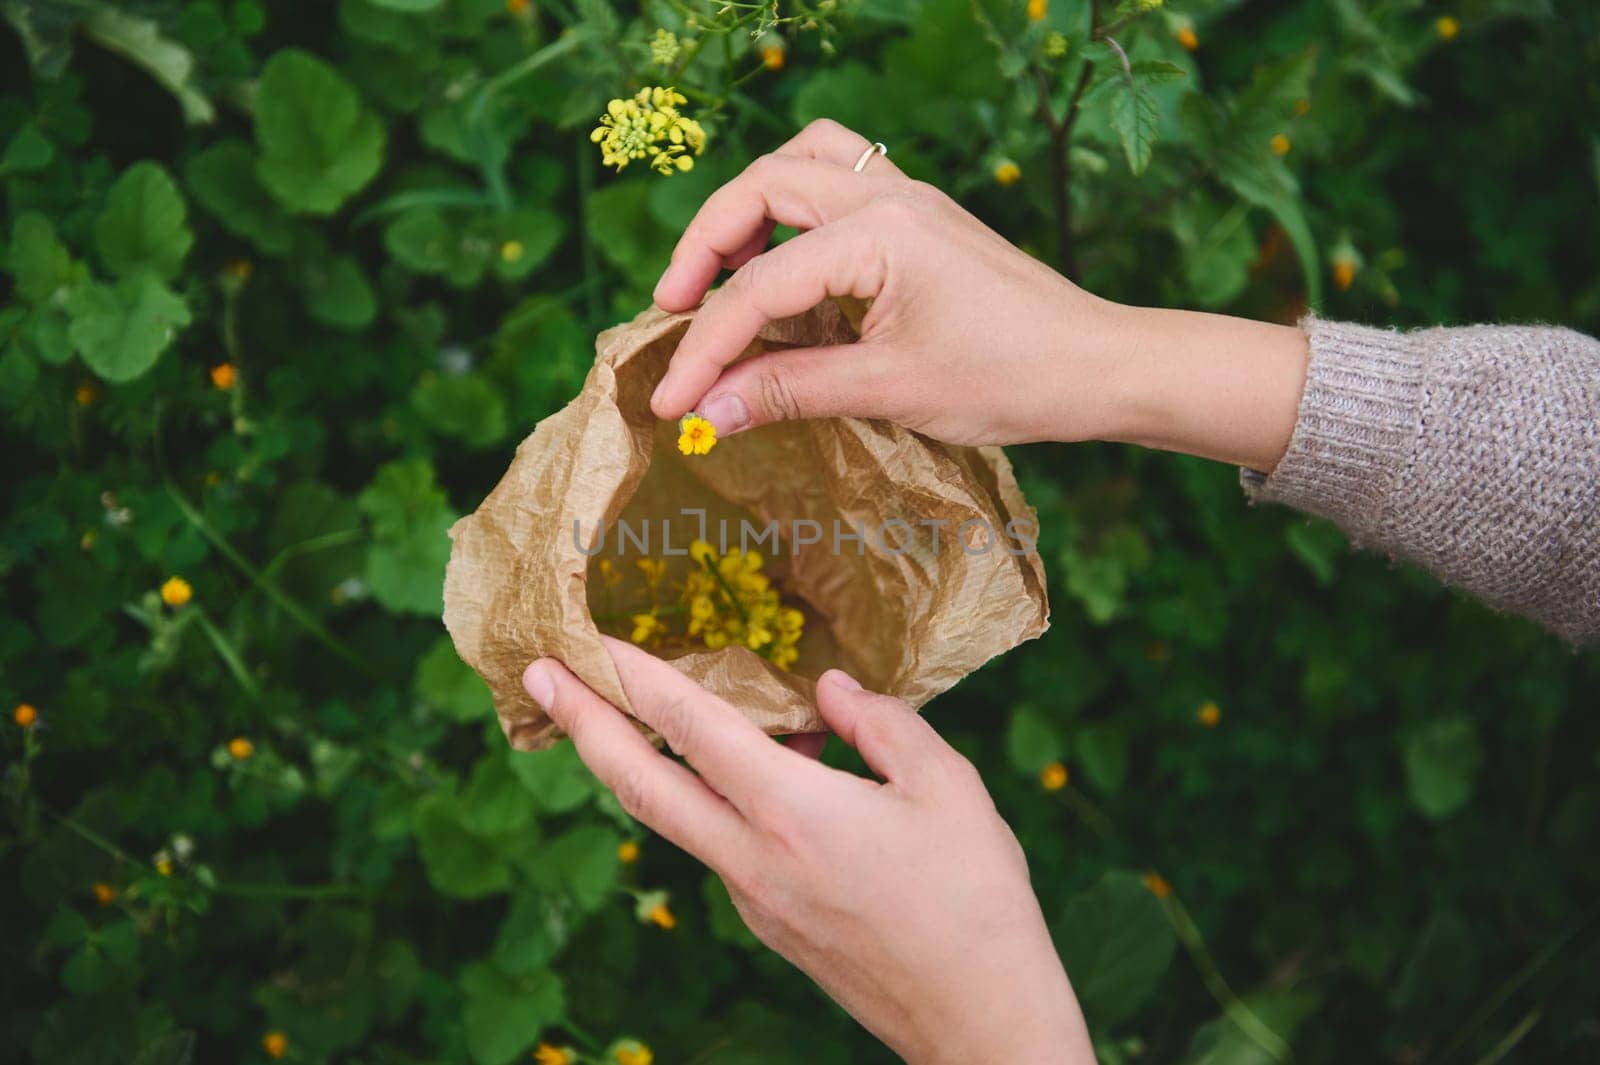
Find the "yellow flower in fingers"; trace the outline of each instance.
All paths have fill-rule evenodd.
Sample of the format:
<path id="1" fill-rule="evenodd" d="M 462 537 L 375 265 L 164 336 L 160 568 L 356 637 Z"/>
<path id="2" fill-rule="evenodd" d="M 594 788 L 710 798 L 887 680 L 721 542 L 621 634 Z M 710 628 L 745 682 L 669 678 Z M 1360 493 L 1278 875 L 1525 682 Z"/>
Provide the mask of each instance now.
<path id="1" fill-rule="evenodd" d="M 716 428 L 712 423 L 694 412 L 690 412 L 680 421 L 678 445 L 679 450 L 684 456 L 708 454 L 717 442 Z"/>

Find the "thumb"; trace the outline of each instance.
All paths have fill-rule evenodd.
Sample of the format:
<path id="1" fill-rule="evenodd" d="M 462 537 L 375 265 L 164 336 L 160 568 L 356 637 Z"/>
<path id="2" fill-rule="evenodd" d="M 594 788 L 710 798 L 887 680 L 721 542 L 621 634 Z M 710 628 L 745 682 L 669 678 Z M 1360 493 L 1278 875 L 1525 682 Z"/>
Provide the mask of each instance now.
<path id="1" fill-rule="evenodd" d="M 885 396 L 895 391 L 886 387 L 882 354 L 867 342 L 858 341 L 850 344 L 773 351 L 736 363 L 723 372 L 696 409 L 715 426 L 719 437 L 778 421 L 837 416 L 880 417 L 886 414 L 881 408 Z"/>
<path id="2" fill-rule="evenodd" d="M 873 772 L 889 782 L 903 784 L 930 776 L 956 756 L 954 751 L 904 700 L 868 691 L 842 670 L 829 670 L 817 682 L 818 711 L 833 733 L 859 752 Z"/>

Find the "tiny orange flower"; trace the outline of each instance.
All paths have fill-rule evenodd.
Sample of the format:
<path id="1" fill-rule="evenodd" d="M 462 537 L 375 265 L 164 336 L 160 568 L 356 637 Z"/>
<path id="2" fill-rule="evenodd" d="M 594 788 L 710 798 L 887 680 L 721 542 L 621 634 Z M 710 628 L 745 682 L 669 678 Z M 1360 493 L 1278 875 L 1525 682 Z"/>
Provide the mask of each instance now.
<path id="1" fill-rule="evenodd" d="M 1435 28 L 1438 36 L 1445 41 L 1453 41 L 1460 33 L 1460 23 L 1456 18 L 1449 16 L 1442 16 L 1435 21 Z"/>
<path id="2" fill-rule="evenodd" d="M 618 846 L 617 855 L 620 862 L 624 864 L 632 864 L 638 860 L 640 853 L 640 848 L 637 842 L 629 840 L 623 842 Z"/>
<path id="3" fill-rule="evenodd" d="M 1028 0 L 1027 7 L 1027 13 L 1030 20 L 1035 21 L 1039 21 L 1046 17 L 1048 10 L 1048 0 Z"/>
<path id="4" fill-rule="evenodd" d="M 38 715 L 35 707 L 28 703 L 21 703 L 14 709 L 13 719 L 16 724 L 24 729 L 32 727 L 38 721 Z"/>
<path id="5" fill-rule="evenodd" d="M 1273 154 L 1281 157 L 1286 155 L 1290 152 L 1292 145 L 1289 137 L 1281 132 L 1273 136 L 1269 143 L 1270 148 Z"/>
<path id="6" fill-rule="evenodd" d="M 229 391 L 235 386 L 237 377 L 235 368 L 231 363 L 223 362 L 210 368 L 210 378 L 215 388 L 221 391 Z"/>
<path id="7" fill-rule="evenodd" d="M 248 759 L 254 754 L 254 747 L 252 741 L 245 737 L 241 736 L 232 739 L 227 746 L 230 756 L 236 760 L 241 761 Z"/>
<path id="8" fill-rule="evenodd" d="M 253 274 L 254 266 L 252 261 L 246 258 L 235 258 L 227 261 L 223 267 L 223 273 L 228 280 L 241 284 L 248 281 Z"/>
<path id="9" fill-rule="evenodd" d="M 557 1047 L 550 1044 L 541 1042 L 532 1054 L 533 1059 L 540 1065 L 572 1065 L 574 1058 L 570 1049 L 563 1047 Z"/>
<path id="10" fill-rule="evenodd" d="M 190 584 L 180 576 L 172 576 L 161 586 L 160 595 L 163 602 L 168 606 L 174 608 L 181 607 L 191 601 L 193 592 Z"/>
<path id="11" fill-rule="evenodd" d="M 676 919 L 670 908 L 663 902 L 652 907 L 647 915 L 650 922 L 665 930 L 672 930 L 676 925 Z"/>
<path id="12" fill-rule="evenodd" d="M 284 1057 L 288 1048 L 288 1039 L 282 1031 L 272 1031 L 265 1034 L 262 1039 L 262 1047 L 264 1051 L 270 1058 L 277 1059 Z"/>
<path id="13" fill-rule="evenodd" d="M 531 6 L 531 0 L 506 0 L 505 6 L 507 11 L 513 16 L 522 17 L 527 15 Z"/>
<path id="14" fill-rule="evenodd" d="M 613 1055 L 618 1065 L 653 1065 L 653 1053 L 649 1047 L 635 1040 L 628 1040 L 614 1048 Z"/>
<path id="15" fill-rule="evenodd" d="M 1152 871 L 1146 873 L 1143 878 L 1143 882 L 1147 889 L 1159 899 L 1165 899 L 1172 895 L 1172 888 L 1169 882 L 1158 873 Z"/>
<path id="16" fill-rule="evenodd" d="M 1335 286 L 1341 291 L 1347 291 L 1352 287 L 1357 271 L 1357 264 L 1351 259 L 1339 259 L 1333 265 L 1333 278 Z"/>
<path id="17" fill-rule="evenodd" d="M 86 407 L 94 403 L 98 395 L 97 391 L 92 384 L 85 383 L 78 386 L 75 392 L 75 400 L 81 406 Z"/>
<path id="18" fill-rule="evenodd" d="M 1175 34 L 1176 40 L 1185 51 L 1194 52 L 1198 50 L 1200 43 L 1196 33 L 1192 27 L 1185 26 L 1178 29 Z"/>
<path id="19" fill-rule="evenodd" d="M 786 61 L 786 50 L 780 45 L 770 45 L 762 48 L 760 52 L 763 66 L 770 71 L 778 71 L 784 68 Z"/>
<path id="20" fill-rule="evenodd" d="M 1065 787 L 1069 780 L 1069 772 L 1066 766 L 1059 762 L 1052 762 L 1041 770 L 1039 776 L 1040 784 L 1046 791 L 1053 792 L 1058 791 Z"/>
<path id="21" fill-rule="evenodd" d="M 100 906 L 111 906 L 117 900 L 117 891 L 111 884 L 102 881 L 94 884 L 92 890 L 95 898 Z"/>
<path id="22" fill-rule="evenodd" d="M 1010 159 L 1005 159 L 996 164 L 993 171 L 993 176 L 996 183 L 1004 187 L 1015 184 L 1021 177 L 1021 171 L 1019 165 Z"/>
<path id="23" fill-rule="evenodd" d="M 1221 710 L 1214 701 L 1206 701 L 1197 711 L 1196 716 L 1199 723 L 1208 728 L 1215 728 L 1221 721 Z"/>

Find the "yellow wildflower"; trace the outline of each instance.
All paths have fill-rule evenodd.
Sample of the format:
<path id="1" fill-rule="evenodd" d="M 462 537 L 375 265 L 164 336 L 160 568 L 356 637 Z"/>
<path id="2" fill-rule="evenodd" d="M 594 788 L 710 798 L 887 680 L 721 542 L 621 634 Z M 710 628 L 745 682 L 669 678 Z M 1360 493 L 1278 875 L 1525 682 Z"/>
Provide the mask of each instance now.
<path id="1" fill-rule="evenodd" d="M 174 608 L 181 607 L 192 600 L 192 587 L 186 580 L 178 576 L 172 576 L 161 585 L 160 592 L 160 597 L 167 606 Z"/>
<path id="2" fill-rule="evenodd" d="M 679 429 L 678 449 L 684 456 L 708 454 L 717 443 L 716 428 L 712 423 L 693 411 L 681 418 Z"/>
<path id="3" fill-rule="evenodd" d="M 672 32 L 658 26 L 650 43 L 650 50 L 652 62 L 661 67 L 670 67 L 678 58 L 681 52 L 681 44 L 677 36 Z"/>
<path id="4" fill-rule="evenodd" d="M 251 757 L 254 753 L 254 747 L 252 741 L 245 737 L 241 736 L 232 739 L 227 746 L 228 752 L 234 760 L 242 761 Z"/>
<path id="5" fill-rule="evenodd" d="M 531 7 L 531 0 L 506 0 L 505 5 L 507 12 L 512 15 L 518 17 L 523 17 L 528 15 Z"/>
<path id="6" fill-rule="evenodd" d="M 1342 291 L 1347 291 L 1352 287 L 1357 271 L 1357 263 L 1351 258 L 1340 258 L 1334 262 L 1332 271 L 1335 287 Z"/>
<path id="7" fill-rule="evenodd" d="M 677 108 L 688 99 L 671 87 L 647 86 L 630 98 L 611 100 L 597 127 L 591 133 L 591 141 L 601 146 L 603 165 L 615 167 L 620 173 L 631 161 L 648 159 L 651 167 L 663 175 L 693 169 L 693 157 L 702 153 L 706 136 L 699 123 L 684 116 Z"/>
<path id="8" fill-rule="evenodd" d="M 262 1047 L 264 1051 L 270 1058 L 277 1059 L 284 1057 L 288 1048 L 288 1039 L 282 1031 L 270 1031 L 262 1037 Z"/>
<path id="9" fill-rule="evenodd" d="M 173 870 L 173 860 L 163 852 L 156 857 L 154 861 L 154 865 L 159 875 L 166 877 L 171 877 Z"/>
<path id="10" fill-rule="evenodd" d="M 211 380 L 215 388 L 222 391 L 230 390 L 236 385 L 236 371 L 232 363 L 224 362 L 211 367 L 209 372 Z"/>
<path id="11" fill-rule="evenodd" d="M 626 1040 L 616 1046 L 612 1053 L 617 1065 L 653 1065 L 653 1054 L 649 1047 L 635 1040 Z"/>
<path id="12" fill-rule="evenodd" d="M 1019 165 L 1010 159 L 1005 159 L 997 163 L 993 170 L 993 175 L 995 182 L 1003 187 L 1015 184 L 1021 178 L 1021 171 Z"/>
<path id="13" fill-rule="evenodd" d="M 1182 48 L 1190 52 L 1196 52 L 1201 44 L 1194 29 L 1189 26 L 1183 26 L 1176 31 L 1175 38 Z"/>
<path id="14" fill-rule="evenodd" d="M 504 242 L 501 247 L 500 252 L 502 260 L 507 263 L 515 263 L 523 257 L 525 251 L 524 246 L 520 241 L 512 239 Z"/>
<path id="15" fill-rule="evenodd" d="M 571 1065 L 574 1060 L 573 1054 L 569 1048 L 554 1046 L 550 1044 L 541 1042 L 534 1051 L 532 1057 L 540 1065 Z"/>
<path id="16" fill-rule="evenodd" d="M 254 266 L 252 261 L 247 258 L 234 258 L 225 262 L 222 269 L 223 274 L 226 279 L 237 284 L 242 284 L 250 279 L 253 274 Z"/>
<path id="17" fill-rule="evenodd" d="M 1069 772 L 1066 766 L 1057 760 L 1049 764 L 1042 769 L 1039 776 L 1041 786 L 1047 791 L 1053 792 L 1058 791 L 1065 787 L 1069 781 Z"/>
<path id="18" fill-rule="evenodd" d="M 1065 35 L 1057 31 L 1051 31 L 1046 35 L 1043 45 L 1043 50 L 1046 58 L 1057 59 L 1065 57 L 1069 50 L 1069 42 Z"/>
<path id="19" fill-rule="evenodd" d="M 1309 99 L 1302 98 L 1296 101 L 1294 107 L 1294 111 L 1297 116 L 1302 117 L 1309 113 L 1311 106 Z"/>
<path id="20" fill-rule="evenodd" d="M 676 917 L 665 902 L 660 902 L 650 909 L 647 916 L 650 922 L 665 930 L 672 930 L 676 925 Z"/>
<path id="21" fill-rule="evenodd" d="M 1281 132 L 1273 136 L 1269 142 L 1270 150 L 1277 156 L 1286 156 L 1291 150 L 1291 142 L 1289 137 Z"/>
<path id="22" fill-rule="evenodd" d="M 75 392 L 75 399 L 78 404 L 86 407 L 92 404 L 96 399 L 98 394 L 96 388 L 91 384 L 86 383 L 78 386 Z"/>
<path id="23" fill-rule="evenodd" d="M 18 704 L 13 713 L 13 719 L 16 724 L 24 729 L 32 727 L 37 721 L 38 717 L 36 707 L 26 702 Z"/>
<path id="24" fill-rule="evenodd" d="M 1442 16 L 1435 21 L 1435 28 L 1439 37 L 1446 41 L 1454 40 L 1460 33 L 1460 22 L 1452 16 Z"/>
<path id="25" fill-rule="evenodd" d="M 609 559 L 601 559 L 597 568 L 603 585 L 607 587 L 614 586 L 620 582 L 622 577 L 615 564 Z"/>
<path id="26" fill-rule="evenodd" d="M 1159 899 L 1167 899 L 1172 893 L 1172 888 L 1169 882 L 1158 873 L 1152 871 L 1146 873 L 1143 878 L 1143 882 L 1147 889 Z"/>
<path id="27" fill-rule="evenodd" d="M 95 898 L 100 906 L 110 906 L 116 901 L 117 891 L 111 884 L 102 881 L 94 884 L 92 889 Z"/>
<path id="28" fill-rule="evenodd" d="M 1028 0 L 1027 7 L 1027 13 L 1030 20 L 1035 21 L 1039 21 L 1046 17 L 1048 10 L 1048 0 Z"/>
<path id="29" fill-rule="evenodd" d="M 635 644 L 644 645 L 653 641 L 666 630 L 666 625 L 660 619 L 656 610 L 653 609 L 647 613 L 633 614 L 632 619 L 633 628 L 630 638 Z"/>
<path id="30" fill-rule="evenodd" d="M 631 864 L 637 861 L 640 854 L 640 848 L 637 842 L 629 840 L 618 845 L 617 854 L 619 861 L 624 864 Z"/>
<path id="31" fill-rule="evenodd" d="M 666 563 L 664 559 L 652 557 L 642 557 L 636 561 L 637 568 L 642 572 L 648 588 L 652 591 L 658 588 L 664 578 L 666 569 Z"/>
<path id="32" fill-rule="evenodd" d="M 1221 712 L 1216 702 L 1207 700 L 1197 711 L 1196 717 L 1199 723 L 1208 728 L 1216 728 L 1221 721 Z"/>
<path id="33" fill-rule="evenodd" d="M 785 66 L 786 58 L 785 49 L 780 45 L 773 44 L 762 47 L 760 53 L 764 68 L 773 71 L 779 71 Z"/>

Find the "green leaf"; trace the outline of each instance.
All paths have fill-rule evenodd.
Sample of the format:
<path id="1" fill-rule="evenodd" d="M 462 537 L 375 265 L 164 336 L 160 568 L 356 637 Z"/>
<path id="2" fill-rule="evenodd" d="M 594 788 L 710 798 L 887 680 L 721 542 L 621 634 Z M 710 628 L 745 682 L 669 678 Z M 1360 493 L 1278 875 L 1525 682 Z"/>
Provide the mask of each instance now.
<path id="1" fill-rule="evenodd" d="M 21 173 L 35 171 L 49 165 L 55 156 L 55 148 L 51 141 L 41 132 L 36 123 L 28 122 L 15 132 L 0 158 L 0 172 Z"/>
<path id="2" fill-rule="evenodd" d="M 416 13 L 433 11 L 441 6 L 444 0 L 370 0 L 376 6 L 404 12 Z"/>
<path id="3" fill-rule="evenodd" d="M 1475 724 L 1469 718 L 1455 717 L 1434 722 L 1414 734 L 1405 742 L 1404 755 L 1409 793 L 1415 806 L 1424 816 L 1434 820 L 1441 820 L 1458 811 L 1471 798 L 1483 756 Z"/>
<path id="4" fill-rule="evenodd" d="M 372 322 L 377 310 L 376 297 L 359 263 L 353 257 L 343 256 L 324 262 L 315 259 L 306 267 L 305 276 L 307 307 L 313 318 L 325 324 L 348 330 L 360 330 Z"/>
<path id="5" fill-rule="evenodd" d="M 1032 703 L 1022 703 L 1013 708 L 1006 732 L 1006 750 L 1012 767 L 1021 773 L 1031 776 L 1039 773 L 1045 766 L 1063 759 L 1065 746 L 1053 720 Z"/>
<path id="6" fill-rule="evenodd" d="M 550 813 L 565 813 L 577 808 L 601 790 L 597 780 L 577 755 L 575 746 L 570 743 L 561 743 L 544 750 L 535 752 L 510 751 L 510 767 L 526 790 L 534 797 L 539 808 Z"/>
<path id="7" fill-rule="evenodd" d="M 1237 298 L 1249 284 L 1251 267 L 1257 253 L 1256 244 L 1248 222 L 1249 208 L 1242 203 L 1225 210 L 1206 196 L 1201 195 L 1176 203 L 1172 216 L 1172 231 L 1182 250 L 1185 280 L 1196 301 L 1207 307 L 1219 307 Z"/>
<path id="8" fill-rule="evenodd" d="M 561 1021 L 565 1011 L 564 987 L 556 974 L 543 970 L 523 976 L 514 976 L 489 963 L 478 962 L 467 966 L 462 972 L 460 986 L 464 997 L 462 1015 L 468 1052 L 478 1065 L 504 1065 L 528 1053 L 544 1031 Z"/>
<path id="9" fill-rule="evenodd" d="M 376 115 L 366 108 L 356 91 L 337 70 L 305 51 L 290 49 L 276 53 L 265 65 L 258 85 L 255 112 L 257 142 L 262 154 L 256 170 L 267 189 L 286 207 L 297 213 L 330 214 L 369 183 L 381 167 L 385 143 L 384 129 Z"/>
<path id="10" fill-rule="evenodd" d="M 7 266 L 14 280 L 17 295 L 30 302 L 41 302 L 48 299 L 59 289 L 73 281 L 73 263 L 68 249 L 58 239 L 50 221 L 42 214 L 31 212 L 22 215 L 14 222 Z"/>
<path id="11" fill-rule="evenodd" d="M 1073 745 L 1077 766 L 1089 782 L 1102 792 L 1115 793 L 1121 789 L 1126 779 L 1128 766 L 1128 748 L 1126 735 L 1116 722 L 1104 721 L 1085 725 L 1075 734 Z"/>
<path id="12" fill-rule="evenodd" d="M 492 711 L 492 698 L 487 686 L 474 670 L 459 658 L 450 637 L 444 636 L 436 640 L 419 662 L 413 685 L 416 695 L 429 705 L 458 721 L 480 720 Z"/>
<path id="13" fill-rule="evenodd" d="M 505 400 L 500 390 L 479 374 L 452 375 L 430 374 L 421 379 L 412 392 L 412 404 L 424 421 L 440 433 L 458 438 L 469 447 L 478 448 L 490 446 L 500 441 L 508 431 Z"/>
<path id="14" fill-rule="evenodd" d="M 461 898 L 477 898 L 508 890 L 512 884 L 511 867 L 495 843 L 463 829 L 458 801 L 448 793 L 434 792 L 420 798 L 413 810 L 413 829 L 429 882 L 443 894 Z"/>
<path id="15" fill-rule="evenodd" d="M 449 526 L 455 521 L 443 492 L 436 486 L 432 466 L 420 459 L 386 463 L 358 499 L 358 505 L 368 516 L 374 532 L 367 559 L 366 580 L 378 602 L 391 611 L 439 615 L 443 606 L 442 593 L 444 573 L 450 554 Z"/>
<path id="16" fill-rule="evenodd" d="M 188 185 L 196 200 L 228 230 L 268 254 L 283 254 L 291 248 L 292 234 L 290 218 L 257 177 L 258 154 L 251 145 L 241 140 L 225 140 L 206 149 L 191 160 L 185 172 Z"/>
<path id="17" fill-rule="evenodd" d="M 622 837 L 610 829 L 594 825 L 581 825 L 541 845 L 536 854 L 537 864 L 532 871 L 534 880 L 546 889 L 569 898 L 583 911 L 596 910 L 607 901 L 615 885 L 620 863 L 618 852 Z"/>
<path id="18" fill-rule="evenodd" d="M 542 892 L 532 892 L 516 896 L 498 931 L 493 950 L 493 961 L 505 972 L 514 976 L 532 973 L 553 961 L 576 931 L 578 913 L 571 901 Z"/>
<path id="19" fill-rule="evenodd" d="M 94 223 L 94 237 L 102 258 L 112 272 L 124 278 L 144 270 L 167 282 L 176 277 L 194 240 L 186 224 L 186 207 L 176 185 L 163 166 L 144 160 L 125 170 L 111 187 L 106 205 Z"/>
<path id="20" fill-rule="evenodd" d="M 206 124 L 215 120 L 215 109 L 211 102 L 191 81 L 196 63 L 188 49 L 162 35 L 158 24 L 154 20 L 126 13 L 113 4 L 97 4 L 82 24 L 83 32 L 103 47 L 120 54 L 142 68 L 178 100 L 187 123 Z"/>
<path id="21" fill-rule="evenodd" d="M 1149 165 L 1159 127 L 1159 114 L 1154 97 L 1136 78 L 1116 78 L 1116 86 L 1112 91 L 1109 104 L 1109 123 L 1118 134 L 1131 173 L 1137 176 L 1142 175 Z"/>
<path id="22" fill-rule="evenodd" d="M 1230 1016 L 1217 1019 L 1196 1030 L 1185 1065 L 1282 1065 L 1280 1058 Z M 1288 1042 L 1303 1022 L 1317 1011 L 1321 999 L 1315 994 L 1303 991 L 1262 990 L 1251 993 L 1240 1000 L 1245 1009 L 1282 1040 Z"/>
<path id="23" fill-rule="evenodd" d="M 148 371 L 175 336 L 192 319 L 184 301 L 150 274 L 139 274 L 115 284 L 88 283 L 70 290 L 65 306 L 70 319 L 69 336 L 75 349 L 94 372 L 107 381 L 118 383 L 133 380 Z"/>
<path id="24" fill-rule="evenodd" d="M 486 755 L 478 761 L 460 800 L 460 820 L 465 829 L 483 836 L 496 836 L 524 830 L 532 819 L 534 804 L 509 768 L 503 754 Z"/>
<path id="25" fill-rule="evenodd" d="M 1115 1025 L 1132 1017 L 1155 990 L 1170 965 L 1177 940 L 1161 905 L 1137 873 L 1114 870 L 1103 875 L 1095 886 L 1071 898 L 1052 932 L 1092 1030 Z"/>

